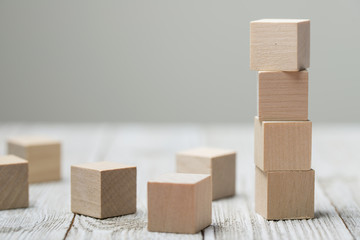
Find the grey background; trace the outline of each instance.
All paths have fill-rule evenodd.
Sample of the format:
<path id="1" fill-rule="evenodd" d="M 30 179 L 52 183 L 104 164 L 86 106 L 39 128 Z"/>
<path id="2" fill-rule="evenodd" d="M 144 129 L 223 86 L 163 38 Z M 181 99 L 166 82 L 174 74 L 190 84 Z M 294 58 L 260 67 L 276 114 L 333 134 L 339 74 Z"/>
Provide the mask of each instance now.
<path id="1" fill-rule="evenodd" d="M 0 121 L 35 121 L 168 122 L 252 122 L 256 112 L 256 73 L 249 70 L 249 21 L 264 18 L 311 18 L 310 113 L 310 119 L 320 122 L 359 122 L 360 82 L 359 60 L 360 54 L 360 0 L 328 1 L 264 1 L 157 0 L 79 1 L 70 0 L 60 1 L 38 0 L 26 1 L 0 0 Z"/>

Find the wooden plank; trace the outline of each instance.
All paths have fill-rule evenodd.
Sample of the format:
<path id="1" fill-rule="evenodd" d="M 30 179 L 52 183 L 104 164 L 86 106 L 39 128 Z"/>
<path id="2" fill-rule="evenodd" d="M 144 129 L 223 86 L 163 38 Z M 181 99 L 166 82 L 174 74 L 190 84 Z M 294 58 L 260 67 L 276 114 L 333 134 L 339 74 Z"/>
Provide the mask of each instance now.
<path id="1" fill-rule="evenodd" d="M 355 178 L 346 178 L 342 179 L 321 179 L 320 184 L 324 189 L 324 191 L 333 206 L 352 235 L 356 239 L 360 239 L 360 196 L 359 191 L 360 187 L 360 183 L 359 179 Z"/>
<path id="2" fill-rule="evenodd" d="M 266 221 L 254 212 L 254 202 L 253 125 L 204 125 L 201 129 L 195 125 L 171 125 L 163 126 L 125 125 L 117 126 L 91 125 L 13 125 L 0 125 L 0 152 L 4 153 L 5 140 L 8 136 L 23 134 L 39 134 L 61 139 L 64 145 L 62 168 L 63 181 L 30 185 L 30 207 L 26 209 L 19 209 L 0 212 L 0 239 L 62 239 L 69 229 L 67 239 L 110 238 L 131 239 L 285 239 L 348 239 L 359 238 L 358 231 L 359 215 L 358 208 L 360 201 L 358 170 L 360 166 L 358 151 L 358 142 L 360 142 L 360 125 L 332 125 L 324 126 L 314 125 L 313 138 L 313 165 L 318 181 L 315 188 L 315 216 L 314 220 L 276 221 Z M 175 171 L 175 153 L 182 150 L 202 146 L 236 149 L 237 155 L 236 197 L 213 201 L 213 223 L 200 234 L 190 235 L 158 233 L 147 232 L 146 185 L 148 180 L 161 174 Z M 98 161 L 105 160 L 138 166 L 138 208 L 136 214 L 115 218 L 99 220 L 79 215 L 74 216 L 70 211 L 70 164 L 75 163 Z M 69 228 L 73 219 L 73 226 Z"/>
<path id="3" fill-rule="evenodd" d="M 48 183 L 36 184 L 30 185 L 30 203 L 28 208 L 3 211 L 1 211 L 0 228 L 0 239 L 59 239 L 63 238 L 67 230 L 73 216 L 73 215 L 69 210 L 69 199 L 68 186 L 69 182 L 64 180 L 64 181 Z"/>
<path id="4" fill-rule="evenodd" d="M 104 131 L 101 126 L 90 126 L 48 125 L 25 125 L 20 128 L 6 132 L 6 136 L 14 134 L 29 135 L 34 134 L 39 135 L 54 136 L 66 143 L 64 147 L 62 164 L 63 168 L 63 180 L 61 181 L 37 184 L 31 184 L 29 191 L 30 201 L 29 208 L 1 211 L 0 226 L 0 239 L 63 239 L 74 216 L 70 211 L 70 183 L 69 178 L 70 166 L 70 161 L 78 162 L 91 160 L 98 150 L 101 138 Z M 1 141 L 4 145 L 6 137 L 4 137 Z"/>

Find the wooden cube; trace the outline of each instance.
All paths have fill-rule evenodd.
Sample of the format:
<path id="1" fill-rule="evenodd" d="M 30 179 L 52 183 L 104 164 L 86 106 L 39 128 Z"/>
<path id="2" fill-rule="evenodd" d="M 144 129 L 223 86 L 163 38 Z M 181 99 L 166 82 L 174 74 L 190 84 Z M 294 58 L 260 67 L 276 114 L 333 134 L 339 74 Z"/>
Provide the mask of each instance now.
<path id="1" fill-rule="evenodd" d="M 129 166 L 114 162 L 105 162 L 95 162 L 76 165 L 71 165 L 71 208 L 72 212 L 89 216 L 101 219 L 111 217 L 129 214 L 136 212 L 136 166 Z"/>
<path id="2" fill-rule="evenodd" d="M 256 167 L 255 182 L 255 209 L 258 214 L 269 220 L 296 219 L 306 219 L 314 217 L 314 184 L 315 174 L 314 170 L 298 171 L 276 171 L 264 172 L 257 168 Z"/>
<path id="3" fill-rule="evenodd" d="M 302 19 L 261 19 L 263 20 L 252 21 L 250 24 L 250 67 L 252 70 L 285 71 L 296 71 L 308 68 L 310 64 L 310 21 Z"/>
<path id="4" fill-rule="evenodd" d="M 26 137 L 15 137 L 8 140 L 8 154 L 12 154 L 24 159 L 26 159 L 29 163 L 29 182 L 32 183 L 50 181 L 58 180 L 61 178 L 60 173 L 61 145 L 59 141 L 53 140 L 45 137 L 30 136 Z"/>
<path id="5" fill-rule="evenodd" d="M 153 180 L 148 182 L 148 230 L 158 232 L 185 233 L 192 234 L 198 232 L 211 224 L 212 210 L 211 176 L 202 174 L 169 173 L 161 176 Z"/>
<path id="6" fill-rule="evenodd" d="M 260 120 L 308 120 L 308 73 L 305 69 L 304 71 L 294 72 L 272 71 L 260 71 L 258 74 L 258 116 Z"/>
<path id="7" fill-rule="evenodd" d="M 227 150 L 210 148 L 198 148 L 177 153 L 176 157 L 177 163 L 177 172 L 182 173 L 190 173 L 211 174 L 212 178 L 212 184 L 213 188 L 212 192 L 213 196 L 213 200 L 231 196 L 235 195 L 236 156 L 236 152 L 231 150 Z"/>
<path id="8" fill-rule="evenodd" d="M 29 198 L 28 171 L 28 162 L 25 160 L 12 155 L 2 156 L 0 158 L 0 210 L 10 209 L 15 208 L 21 208 L 28 207 L 29 203 Z"/>
<path id="9" fill-rule="evenodd" d="M 255 165 L 264 171 L 289 170 L 307 170 L 311 169 L 311 157 L 312 135 L 312 121 L 260 121 L 258 117 L 255 117 Z"/>

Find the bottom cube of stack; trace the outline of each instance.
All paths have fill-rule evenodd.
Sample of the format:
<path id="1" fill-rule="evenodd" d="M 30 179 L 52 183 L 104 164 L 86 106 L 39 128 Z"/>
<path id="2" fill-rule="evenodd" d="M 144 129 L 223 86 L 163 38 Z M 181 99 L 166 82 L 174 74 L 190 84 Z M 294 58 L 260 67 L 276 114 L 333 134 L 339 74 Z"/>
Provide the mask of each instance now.
<path id="1" fill-rule="evenodd" d="M 298 219 L 308 219 L 314 217 L 314 186 L 315 174 L 314 170 L 274 171 L 264 172 L 256 167 L 255 194 L 255 209 L 258 214 L 269 220 Z"/>

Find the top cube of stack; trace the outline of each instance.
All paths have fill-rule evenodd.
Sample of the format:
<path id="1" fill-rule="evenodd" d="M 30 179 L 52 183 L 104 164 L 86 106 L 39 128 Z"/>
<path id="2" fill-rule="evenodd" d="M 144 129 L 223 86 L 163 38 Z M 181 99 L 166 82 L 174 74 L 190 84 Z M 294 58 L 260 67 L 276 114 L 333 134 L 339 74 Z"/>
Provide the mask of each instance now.
<path id="1" fill-rule="evenodd" d="M 250 24 L 250 66 L 251 70 L 274 71 L 297 71 L 308 68 L 310 64 L 310 20 L 304 19 L 261 19 L 263 20 L 252 21 Z"/>

